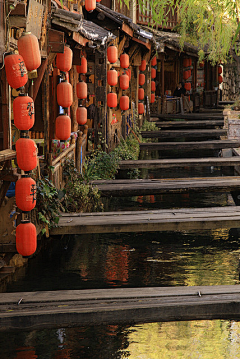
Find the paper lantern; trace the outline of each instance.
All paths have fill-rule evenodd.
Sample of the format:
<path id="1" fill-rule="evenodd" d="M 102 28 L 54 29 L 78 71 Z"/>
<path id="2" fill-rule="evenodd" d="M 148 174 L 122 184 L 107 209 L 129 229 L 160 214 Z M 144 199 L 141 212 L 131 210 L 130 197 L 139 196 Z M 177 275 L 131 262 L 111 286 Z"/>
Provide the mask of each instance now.
<path id="1" fill-rule="evenodd" d="M 183 71 L 183 79 L 186 80 L 191 76 L 191 70 L 185 70 L 187 71 Z"/>
<path id="2" fill-rule="evenodd" d="M 36 70 L 41 64 L 41 57 L 38 40 L 36 36 L 30 32 L 23 32 L 22 36 L 18 39 L 18 48 L 19 54 L 23 57 L 26 67 L 28 71 Z"/>
<path id="3" fill-rule="evenodd" d="M 86 74 L 87 72 L 87 60 L 83 55 L 81 58 L 81 65 L 77 65 L 76 68 L 78 73 L 82 74 Z"/>
<path id="4" fill-rule="evenodd" d="M 218 79 L 219 84 L 221 84 L 223 80 L 222 76 L 220 75 L 219 74 Z"/>
<path id="5" fill-rule="evenodd" d="M 155 81 L 151 81 L 151 91 L 154 92 L 155 92 L 156 88 L 156 85 Z"/>
<path id="6" fill-rule="evenodd" d="M 78 124 L 81 125 L 85 125 L 87 121 L 87 111 L 86 107 L 81 106 L 77 108 L 76 113 L 76 119 Z"/>
<path id="7" fill-rule="evenodd" d="M 143 88 L 139 88 L 138 91 L 138 98 L 139 100 L 143 100 L 144 98 L 144 89 Z"/>
<path id="8" fill-rule="evenodd" d="M 192 59 L 190 57 L 188 60 L 188 65 L 189 67 L 192 66 Z"/>
<path id="9" fill-rule="evenodd" d="M 141 63 L 140 67 L 139 65 L 139 70 L 141 71 L 145 71 L 146 69 L 146 60 L 142 60 Z"/>
<path id="10" fill-rule="evenodd" d="M 68 82 L 66 81 L 67 80 L 63 81 L 57 85 L 57 99 L 58 105 L 64 108 L 67 108 L 71 106 L 73 102 L 73 94 L 72 85 Z"/>
<path id="11" fill-rule="evenodd" d="M 116 86 L 118 82 L 118 74 L 116 70 L 112 69 L 111 69 L 107 71 L 107 81 L 110 86 Z"/>
<path id="12" fill-rule="evenodd" d="M 37 148 L 36 144 L 32 139 L 26 138 L 19 138 L 16 142 L 16 154 L 18 167 L 24 171 L 28 172 L 29 171 L 33 170 L 37 165 Z"/>
<path id="13" fill-rule="evenodd" d="M 87 97 L 87 84 L 83 81 L 81 81 L 77 83 L 76 89 L 77 93 L 77 97 L 80 99 L 86 99 Z"/>
<path id="14" fill-rule="evenodd" d="M 144 104 L 140 102 L 138 104 L 138 114 L 143 114 L 144 112 Z"/>
<path id="15" fill-rule="evenodd" d="M 139 75 L 139 85 L 142 86 L 144 85 L 145 81 L 145 75 L 141 73 Z"/>
<path id="16" fill-rule="evenodd" d="M 190 91 L 191 89 L 191 83 L 185 83 L 185 85 L 184 86 L 187 91 Z"/>
<path id="17" fill-rule="evenodd" d="M 107 48 L 107 53 L 108 61 L 111 63 L 115 63 L 118 59 L 118 50 L 116 46 L 112 45 Z"/>
<path id="18" fill-rule="evenodd" d="M 107 94 L 107 106 L 111 108 L 113 108 L 117 107 L 117 94 L 112 92 L 111 92 Z"/>
<path id="19" fill-rule="evenodd" d="M 69 46 L 64 46 L 64 53 L 57 53 L 56 60 L 56 65 L 59 70 L 63 72 L 67 72 L 71 69 L 72 65 L 72 61 L 73 53 Z"/>
<path id="20" fill-rule="evenodd" d="M 35 252 L 37 248 L 37 234 L 35 225 L 31 223 L 28 221 L 23 221 L 17 226 L 16 231 L 16 248 L 18 253 L 25 257 L 30 256 L 35 253 Z"/>
<path id="21" fill-rule="evenodd" d="M 122 74 L 120 77 L 120 88 L 123 90 L 125 90 L 129 88 L 129 76 L 126 74 Z"/>
<path id="22" fill-rule="evenodd" d="M 96 7 L 96 0 L 85 0 L 85 9 L 89 12 L 93 11 Z"/>
<path id="23" fill-rule="evenodd" d="M 26 84 L 28 80 L 28 75 L 26 67 L 22 56 L 18 54 L 13 54 L 6 56 L 4 60 L 5 66 L 6 75 L 8 84 L 14 89 L 18 89 Z"/>
<path id="24" fill-rule="evenodd" d="M 35 207 L 36 203 L 36 182 L 30 177 L 23 177 L 18 180 L 17 180 L 15 188 L 16 204 L 18 208 L 24 212 L 26 212 L 30 211 Z"/>
<path id="25" fill-rule="evenodd" d="M 156 78 L 156 69 L 155 68 L 151 68 L 151 77 L 152 79 Z"/>
<path id="26" fill-rule="evenodd" d="M 35 116 L 34 103 L 32 98 L 26 95 L 22 94 L 21 94 L 13 100 L 13 107 L 14 123 L 16 127 L 20 130 L 28 130 L 32 128 L 34 124 L 35 120 Z"/>
<path id="27" fill-rule="evenodd" d="M 204 67 L 204 61 L 203 61 L 199 63 L 199 67 L 202 68 Z"/>
<path id="28" fill-rule="evenodd" d="M 120 107 L 122 111 L 125 111 L 129 109 L 129 97 L 125 95 L 123 95 L 122 97 L 121 95 L 120 102 Z"/>
<path id="29" fill-rule="evenodd" d="M 222 67 L 220 66 L 218 66 L 218 74 L 221 75 L 222 73 Z"/>
<path id="30" fill-rule="evenodd" d="M 151 66 L 156 66 L 157 64 L 157 57 L 156 56 L 152 59 L 151 64 Z"/>
<path id="31" fill-rule="evenodd" d="M 150 103 L 154 103 L 155 101 L 155 93 L 151 93 Z"/>
<path id="32" fill-rule="evenodd" d="M 56 119 L 55 126 L 55 134 L 57 138 L 63 141 L 67 140 L 70 137 L 71 133 L 71 121 L 70 117 L 64 114 L 60 114 Z"/>
<path id="33" fill-rule="evenodd" d="M 124 53 L 120 55 L 120 66 L 125 69 L 126 68 L 130 67 L 129 66 L 129 55 L 125 53 Z"/>
<path id="34" fill-rule="evenodd" d="M 183 66 L 185 67 L 189 67 L 190 66 L 189 62 L 190 63 L 188 58 L 185 58 L 183 61 Z"/>

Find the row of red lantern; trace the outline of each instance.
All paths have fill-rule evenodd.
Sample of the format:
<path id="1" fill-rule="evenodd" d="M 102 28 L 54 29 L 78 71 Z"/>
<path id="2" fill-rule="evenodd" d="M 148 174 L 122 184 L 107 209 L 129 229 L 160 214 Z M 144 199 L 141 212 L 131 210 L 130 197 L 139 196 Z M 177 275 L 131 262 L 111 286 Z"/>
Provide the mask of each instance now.
<path id="1" fill-rule="evenodd" d="M 142 101 L 144 100 L 144 90 L 141 86 L 143 86 L 145 83 L 145 74 L 143 73 L 146 69 L 146 60 L 142 60 L 140 65 L 139 68 L 140 73 L 139 74 L 139 83 L 138 96 L 138 101 L 139 99 L 138 106 L 138 114 L 140 115 L 144 113 L 144 105 Z"/>
<path id="2" fill-rule="evenodd" d="M 190 58 L 185 58 L 183 61 L 183 67 L 188 67 L 192 66 L 192 59 Z"/>
<path id="3" fill-rule="evenodd" d="M 151 64 L 151 80 L 152 78 L 151 85 L 151 92 L 150 103 L 154 103 L 155 101 L 156 82 L 154 80 L 156 77 L 156 68 L 157 62 L 157 58 L 156 56 L 152 59 Z"/>
<path id="4" fill-rule="evenodd" d="M 191 77 L 191 70 L 187 70 L 183 71 L 183 79 L 186 80 Z"/>

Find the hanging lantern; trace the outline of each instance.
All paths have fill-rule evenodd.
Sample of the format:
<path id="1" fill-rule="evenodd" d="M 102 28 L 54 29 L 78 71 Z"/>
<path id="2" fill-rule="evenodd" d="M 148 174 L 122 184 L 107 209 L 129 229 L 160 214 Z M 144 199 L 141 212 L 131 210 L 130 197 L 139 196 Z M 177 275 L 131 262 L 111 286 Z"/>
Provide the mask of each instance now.
<path id="1" fill-rule="evenodd" d="M 107 81 L 110 86 L 116 86 L 118 82 L 118 75 L 117 71 L 112 68 L 113 69 L 108 70 L 107 73 Z"/>
<path id="2" fill-rule="evenodd" d="M 125 71 L 127 72 L 126 73 L 129 77 L 129 82 L 131 79 L 131 70 L 129 69 Z"/>
<path id="3" fill-rule="evenodd" d="M 16 202 L 17 207 L 24 212 L 26 212 L 30 211 L 35 207 L 36 203 L 36 182 L 30 177 L 23 177 L 18 180 L 17 180 L 15 188 Z"/>
<path id="4" fill-rule="evenodd" d="M 59 70 L 63 72 L 67 72 L 71 69 L 72 65 L 72 61 L 73 53 L 69 46 L 64 46 L 64 53 L 57 53 L 56 60 L 56 65 Z"/>
<path id="5" fill-rule="evenodd" d="M 35 120 L 35 118 L 34 103 L 32 98 L 26 95 L 22 94 L 21 94 L 13 100 L 13 107 L 14 123 L 16 127 L 20 130 L 28 130 L 33 127 Z"/>
<path id="6" fill-rule="evenodd" d="M 77 93 L 77 97 L 80 99 L 86 99 L 87 97 L 87 84 L 83 81 L 79 81 L 81 82 L 78 82 L 76 87 Z"/>
<path id="7" fill-rule="evenodd" d="M 25 257 L 30 256 L 36 251 L 37 247 L 37 234 L 35 225 L 33 224 L 29 221 L 23 221 L 17 226 L 16 231 L 16 248 L 18 253 Z"/>
<path id="8" fill-rule="evenodd" d="M 107 106 L 111 108 L 113 108 L 117 107 L 117 94 L 112 92 L 111 92 L 107 94 Z"/>
<path id="9" fill-rule="evenodd" d="M 143 100 L 144 98 L 144 89 L 143 88 L 139 88 L 138 91 L 138 98 L 139 100 Z"/>
<path id="10" fill-rule="evenodd" d="M 199 63 L 199 67 L 202 68 L 204 67 L 204 61 L 203 61 Z"/>
<path id="11" fill-rule="evenodd" d="M 85 0 L 85 9 L 89 12 L 93 11 L 96 7 L 96 0 Z"/>
<path id="12" fill-rule="evenodd" d="M 87 111 L 86 107 L 81 106 L 77 108 L 76 113 L 76 119 L 78 124 L 81 125 L 85 125 L 87 121 Z"/>
<path id="13" fill-rule="evenodd" d="M 144 112 L 144 104 L 141 102 L 139 102 L 138 105 L 138 114 L 143 114 Z"/>
<path id="14" fill-rule="evenodd" d="M 26 67 L 28 71 L 36 70 L 41 64 L 41 57 L 38 40 L 36 36 L 30 32 L 23 32 L 22 36 L 18 39 L 18 48 L 19 54 L 23 57 Z"/>
<path id="15" fill-rule="evenodd" d="M 218 66 L 218 74 L 221 75 L 222 73 L 222 67 L 220 66 Z"/>
<path id="16" fill-rule="evenodd" d="M 144 85 L 145 81 L 145 75 L 141 73 L 139 75 L 139 85 L 142 86 Z"/>
<path id="17" fill-rule="evenodd" d="M 120 107 L 122 111 L 127 111 L 129 108 L 129 97 L 125 95 L 123 95 L 122 97 L 121 95 L 120 102 Z"/>
<path id="18" fill-rule="evenodd" d="M 32 139 L 26 138 L 19 138 L 16 142 L 16 154 L 18 167 L 24 171 L 28 172 L 29 171 L 33 170 L 37 165 L 37 148 L 36 144 Z"/>
<path id="19" fill-rule="evenodd" d="M 156 78 L 156 69 L 155 68 L 151 68 L 151 77 L 152 79 Z"/>
<path id="20" fill-rule="evenodd" d="M 67 140 L 70 137 L 71 133 L 71 121 L 70 117 L 64 114 L 60 114 L 56 119 L 55 126 L 55 134 L 57 138 L 63 141 Z"/>
<path id="21" fill-rule="evenodd" d="M 154 92 L 156 91 L 156 85 L 155 81 L 151 81 L 151 91 Z"/>
<path id="22" fill-rule="evenodd" d="M 81 65 L 77 65 L 76 68 L 78 73 L 82 74 L 86 74 L 87 72 L 87 60 L 83 55 L 81 58 Z"/>
<path id="23" fill-rule="evenodd" d="M 186 57 L 183 61 L 183 67 L 187 67 L 190 66 L 189 63 L 189 59 L 187 58 Z"/>
<path id="24" fill-rule="evenodd" d="M 22 56 L 18 54 L 13 54 L 6 56 L 4 60 L 5 66 L 6 75 L 8 84 L 14 89 L 18 89 L 26 84 L 28 80 L 28 75 L 26 67 Z"/>
<path id="25" fill-rule="evenodd" d="M 122 74 L 120 77 L 120 88 L 123 90 L 125 90 L 129 88 L 129 76 L 126 74 Z"/>
<path id="26" fill-rule="evenodd" d="M 151 62 L 151 66 L 156 66 L 157 64 L 157 58 L 155 55 Z"/>
<path id="27" fill-rule="evenodd" d="M 221 75 L 220 76 L 219 74 L 218 79 L 219 84 L 221 84 L 223 81 L 223 79 Z"/>
<path id="28" fill-rule="evenodd" d="M 110 63 L 114 63 L 117 62 L 118 58 L 118 50 L 116 46 L 112 45 L 107 48 L 107 54 L 108 60 Z"/>
<path id="29" fill-rule="evenodd" d="M 64 108 L 67 108 L 71 106 L 73 102 L 73 94 L 72 85 L 68 82 L 65 80 L 63 81 L 57 85 L 57 99 L 58 105 Z"/>
<path id="30" fill-rule="evenodd" d="M 125 53 L 124 53 L 120 55 L 120 66 L 123 68 L 128 68 L 129 66 L 129 55 Z"/>
<path id="31" fill-rule="evenodd" d="M 139 70 L 141 71 L 145 71 L 146 69 L 146 60 L 142 60 L 141 63 L 140 67 L 139 65 Z"/>
<path id="32" fill-rule="evenodd" d="M 151 93 L 151 96 L 150 103 L 154 103 L 155 101 L 155 93 Z"/>
<path id="33" fill-rule="evenodd" d="M 101 2 L 101 0 L 96 0 L 96 2 Z"/>
<path id="34" fill-rule="evenodd" d="M 186 80 L 191 76 L 191 70 L 186 70 L 188 71 L 183 71 L 183 79 Z"/>
<path id="35" fill-rule="evenodd" d="M 189 67 L 192 66 L 192 59 L 190 57 L 188 60 L 188 65 Z"/>
<path id="36" fill-rule="evenodd" d="M 185 83 L 185 85 L 184 86 L 187 91 L 190 91 L 191 89 L 191 83 Z"/>

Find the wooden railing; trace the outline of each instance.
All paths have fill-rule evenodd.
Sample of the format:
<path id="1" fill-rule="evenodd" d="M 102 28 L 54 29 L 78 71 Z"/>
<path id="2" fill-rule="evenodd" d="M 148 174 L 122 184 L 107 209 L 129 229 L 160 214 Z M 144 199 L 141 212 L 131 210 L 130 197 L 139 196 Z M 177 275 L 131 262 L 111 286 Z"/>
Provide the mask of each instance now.
<path id="1" fill-rule="evenodd" d="M 152 16 L 151 5 L 149 4 L 144 6 L 146 7 L 142 11 L 139 5 L 137 7 L 137 24 L 148 26 L 149 25 L 154 25 L 154 22 Z M 177 15 L 177 11 L 174 11 L 174 13 L 172 13 L 172 9 L 168 7 L 165 12 L 167 18 L 166 23 L 161 26 L 153 26 L 158 28 L 159 29 L 163 29 L 170 30 L 174 28 L 177 24 L 178 19 Z"/>

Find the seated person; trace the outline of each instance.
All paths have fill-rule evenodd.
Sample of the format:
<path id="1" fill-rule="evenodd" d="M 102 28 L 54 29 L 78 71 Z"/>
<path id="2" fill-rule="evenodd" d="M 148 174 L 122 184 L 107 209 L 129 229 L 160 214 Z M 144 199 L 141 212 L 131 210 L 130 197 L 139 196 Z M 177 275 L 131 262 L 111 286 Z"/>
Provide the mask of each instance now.
<path id="1" fill-rule="evenodd" d="M 173 96 L 177 97 L 181 97 L 182 93 L 184 96 L 186 93 L 186 89 L 184 88 L 184 84 L 183 82 L 179 82 L 178 85 L 175 90 L 173 94 Z"/>

